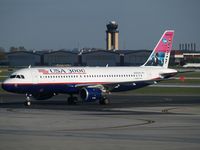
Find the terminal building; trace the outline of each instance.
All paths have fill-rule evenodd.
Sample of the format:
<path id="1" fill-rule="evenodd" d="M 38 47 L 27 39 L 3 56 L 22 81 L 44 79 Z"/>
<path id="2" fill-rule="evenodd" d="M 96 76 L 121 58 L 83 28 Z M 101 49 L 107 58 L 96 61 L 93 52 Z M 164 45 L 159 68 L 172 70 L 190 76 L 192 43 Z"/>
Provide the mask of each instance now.
<path id="1" fill-rule="evenodd" d="M 68 66 L 107 66 L 105 65 L 112 66 L 139 66 L 145 63 L 152 51 L 153 50 L 119 50 L 115 51 L 101 50 L 97 50 L 97 49 L 94 51 L 74 52 L 61 50 L 57 51 L 48 52 L 36 51 L 38 52 L 18 51 L 14 52 L 6 53 L 6 58 L 8 59 L 4 61 L 7 62 L 7 65 L 13 67 L 26 67 L 30 65 L 33 66 L 55 66 L 59 65 Z M 171 66 L 175 65 L 182 66 L 187 63 L 200 63 L 200 52 L 196 51 L 194 52 L 190 51 L 174 50 L 171 52 L 170 63 Z"/>
<path id="2" fill-rule="evenodd" d="M 17 52 L 12 52 L 5 54 L 7 55 L 8 65 L 12 67 L 25 67 L 30 65 L 34 66 L 38 66 L 41 65 L 41 55 L 33 52 L 23 51 L 15 51 Z"/>
<path id="3" fill-rule="evenodd" d="M 196 51 L 180 50 L 173 50 L 171 53 L 171 61 L 170 59 L 171 65 L 175 65 L 182 66 L 187 63 L 200 63 L 200 52 Z"/>
<path id="4" fill-rule="evenodd" d="M 142 65 L 146 62 L 152 51 L 146 50 L 128 50 L 124 53 L 123 53 L 124 57 L 124 65 L 127 66 L 138 66 Z M 122 53 L 122 52 L 124 51 L 120 52 Z"/>
<path id="5" fill-rule="evenodd" d="M 44 61 L 44 65 L 50 66 L 61 65 L 75 66 L 78 65 L 78 53 L 69 51 L 61 50 L 57 50 L 59 51 L 48 52 L 50 53 L 45 53 L 43 56 Z"/>
<path id="6" fill-rule="evenodd" d="M 82 65 L 85 66 L 107 66 L 105 65 L 114 66 L 119 66 L 120 64 L 120 54 L 116 52 L 112 51 L 102 50 L 97 50 L 99 51 L 95 51 L 87 52 L 83 53 L 80 55 L 82 60 Z"/>

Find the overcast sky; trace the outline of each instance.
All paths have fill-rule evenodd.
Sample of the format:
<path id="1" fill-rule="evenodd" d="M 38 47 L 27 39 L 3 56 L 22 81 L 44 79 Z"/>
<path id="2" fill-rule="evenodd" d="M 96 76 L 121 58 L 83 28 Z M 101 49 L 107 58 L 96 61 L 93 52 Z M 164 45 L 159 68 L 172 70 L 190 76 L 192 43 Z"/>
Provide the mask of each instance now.
<path id="1" fill-rule="evenodd" d="M 115 20 L 119 25 L 119 45 L 120 49 L 131 49 L 135 50 L 140 49 L 153 49 L 165 29 L 175 29 L 174 49 L 178 48 L 179 43 L 192 42 L 196 42 L 197 48 L 200 48 L 200 0 L 0 0 L 0 47 L 3 47 L 7 49 L 12 46 L 23 46 L 28 49 L 34 49 L 38 50 L 47 49 L 53 49 L 57 50 L 62 48 L 69 49 L 77 47 L 86 47 L 105 48 L 106 46 L 105 36 L 106 24 L 110 21 Z"/>

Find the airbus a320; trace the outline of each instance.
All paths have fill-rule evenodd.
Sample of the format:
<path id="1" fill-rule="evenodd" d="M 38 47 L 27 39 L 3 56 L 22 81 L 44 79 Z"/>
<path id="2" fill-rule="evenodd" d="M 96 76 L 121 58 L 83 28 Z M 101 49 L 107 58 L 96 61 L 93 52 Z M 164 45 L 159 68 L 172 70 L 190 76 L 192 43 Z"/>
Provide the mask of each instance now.
<path id="1" fill-rule="evenodd" d="M 124 91 L 131 90 L 147 86 L 159 81 L 170 77 L 175 75 L 177 71 L 173 69 L 169 69 L 168 67 L 170 55 L 174 34 L 174 30 L 168 30 L 163 33 L 161 38 L 155 47 L 153 51 L 143 66 L 135 67 L 70 67 L 32 67 L 21 69 L 11 74 L 2 84 L 3 89 L 9 92 L 17 93 L 26 95 L 25 105 L 30 106 L 33 98 L 36 100 L 45 100 L 50 98 L 58 94 L 68 94 L 70 95 L 67 100 L 68 104 L 76 104 L 80 99 L 84 102 L 93 102 L 97 101 L 101 104 L 108 104 L 109 102 L 107 97 L 107 93 Z"/>

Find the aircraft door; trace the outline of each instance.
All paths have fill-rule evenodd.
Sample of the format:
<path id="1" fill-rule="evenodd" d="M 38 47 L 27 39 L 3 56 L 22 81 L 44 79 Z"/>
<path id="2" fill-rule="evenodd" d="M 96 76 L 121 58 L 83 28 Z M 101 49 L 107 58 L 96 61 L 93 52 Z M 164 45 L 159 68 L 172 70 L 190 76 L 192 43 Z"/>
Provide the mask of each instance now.
<path id="1" fill-rule="evenodd" d="M 147 80 L 151 79 L 152 77 L 152 73 L 150 72 L 146 72 L 146 76 L 148 79 Z"/>
<path id="2" fill-rule="evenodd" d="M 38 84 L 39 80 L 39 76 L 37 74 L 37 70 L 33 69 L 35 70 L 29 70 L 30 72 L 31 79 L 33 84 Z"/>

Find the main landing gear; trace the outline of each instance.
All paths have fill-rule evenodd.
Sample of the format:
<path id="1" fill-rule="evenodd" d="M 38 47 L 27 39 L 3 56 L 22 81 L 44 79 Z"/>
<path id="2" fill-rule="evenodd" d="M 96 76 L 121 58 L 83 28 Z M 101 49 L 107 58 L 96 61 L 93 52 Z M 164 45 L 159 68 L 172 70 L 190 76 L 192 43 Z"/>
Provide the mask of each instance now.
<path id="1" fill-rule="evenodd" d="M 71 97 L 68 97 L 67 101 L 68 105 L 76 105 L 78 101 L 78 98 L 72 95 L 69 96 Z M 99 100 L 99 104 L 102 105 L 106 105 L 110 104 L 110 103 L 109 99 L 105 96 L 104 96 Z M 26 94 L 26 102 L 25 100 L 24 105 L 28 107 L 29 106 L 31 106 L 31 99 L 32 95 L 30 94 Z"/>
<path id="2" fill-rule="evenodd" d="M 73 96 L 74 95 L 70 95 L 70 98 L 69 96 L 67 101 L 68 105 L 76 105 L 78 101 L 78 98 Z M 110 104 L 110 102 L 108 98 L 104 96 L 105 97 L 103 97 L 99 100 L 99 104 L 102 105 L 106 105 Z"/>
<path id="3" fill-rule="evenodd" d="M 110 104 L 110 102 L 108 98 L 104 96 L 105 97 L 103 97 L 99 100 L 99 104 L 102 105 L 106 105 Z"/>
<path id="4" fill-rule="evenodd" d="M 68 105 L 73 105 L 77 104 L 78 100 L 78 98 L 73 96 L 74 95 L 70 95 L 70 98 L 69 96 L 67 101 Z"/>

